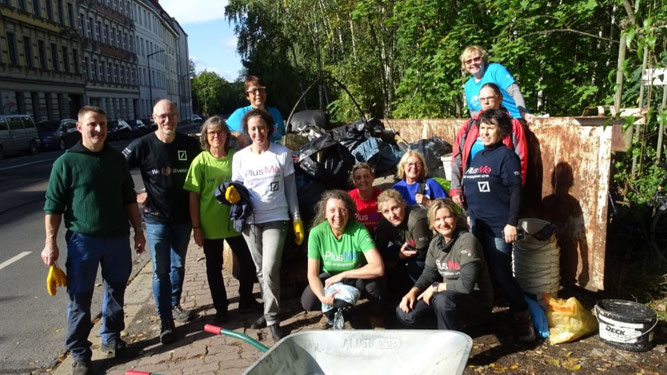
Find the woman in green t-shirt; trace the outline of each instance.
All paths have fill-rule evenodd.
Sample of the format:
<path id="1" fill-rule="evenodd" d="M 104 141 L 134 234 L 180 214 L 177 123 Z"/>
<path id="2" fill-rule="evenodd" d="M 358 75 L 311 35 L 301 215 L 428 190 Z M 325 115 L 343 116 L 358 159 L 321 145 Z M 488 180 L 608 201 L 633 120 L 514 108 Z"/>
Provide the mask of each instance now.
<path id="1" fill-rule="evenodd" d="M 384 292 L 384 263 L 367 229 L 353 218 L 357 207 L 347 192 L 340 190 L 326 191 L 316 206 L 316 215 L 308 240 L 308 267 L 307 274 L 309 284 L 302 294 L 301 301 L 303 308 L 308 311 L 320 311 L 323 303 L 333 307 L 336 292 L 326 295 L 324 289 L 338 282 L 356 287 L 371 302 L 371 315 L 368 320 L 372 328 L 383 327 L 381 304 Z M 332 323 L 332 317 L 324 316 L 320 323 L 322 328 L 328 328 Z"/>
<path id="2" fill-rule="evenodd" d="M 221 204 L 215 200 L 214 191 L 221 183 L 231 181 L 233 149 L 229 149 L 230 132 L 224 120 L 219 116 L 212 116 L 202 124 L 200 142 L 204 150 L 191 163 L 183 189 L 190 191 L 189 207 L 195 242 L 203 248 L 206 259 L 206 267 L 207 277 L 216 314 L 216 321 L 223 324 L 228 318 L 228 302 L 222 275 L 223 255 L 223 241 L 226 241 L 238 259 L 240 265 L 239 312 L 262 312 L 262 307 L 254 298 L 252 292 L 255 275 L 255 267 L 245 240 L 234 229 L 229 217 L 230 206 Z"/>

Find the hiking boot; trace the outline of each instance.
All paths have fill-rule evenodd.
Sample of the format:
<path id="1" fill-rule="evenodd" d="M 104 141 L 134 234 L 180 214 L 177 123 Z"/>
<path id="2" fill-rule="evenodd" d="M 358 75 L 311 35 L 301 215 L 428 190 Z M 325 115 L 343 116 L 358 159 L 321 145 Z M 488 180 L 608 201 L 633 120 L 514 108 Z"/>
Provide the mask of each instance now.
<path id="1" fill-rule="evenodd" d="M 283 338 L 284 335 L 280 327 L 278 322 L 276 322 L 276 323 L 270 326 L 269 327 L 274 340 L 277 342 L 278 341 Z"/>
<path id="2" fill-rule="evenodd" d="M 379 329 L 384 330 L 385 326 L 384 319 L 382 315 L 369 315 L 369 324 L 371 329 Z"/>
<path id="3" fill-rule="evenodd" d="M 267 327 L 267 323 L 264 316 L 260 316 L 256 321 L 251 324 L 250 328 L 253 329 L 261 329 Z"/>
<path id="4" fill-rule="evenodd" d="M 534 327 L 530 313 L 527 310 L 519 313 L 515 313 L 516 325 L 517 333 L 519 342 L 524 343 L 528 343 L 534 341 L 536 338 Z"/>
<path id="5" fill-rule="evenodd" d="M 322 317 L 318 323 L 316 327 L 318 329 L 325 330 L 329 329 L 333 326 L 333 322 L 329 320 L 329 318 L 325 315 L 323 313 Z"/>
<path id="6" fill-rule="evenodd" d="M 119 338 L 110 340 L 107 344 L 101 344 L 100 349 L 102 352 L 107 353 L 107 358 L 124 357 L 127 353 L 127 343 Z"/>
<path id="7" fill-rule="evenodd" d="M 193 316 L 192 312 L 188 310 L 183 309 L 180 305 L 177 305 L 173 307 L 172 312 L 173 319 L 181 323 L 185 323 L 191 320 L 192 320 Z"/>
<path id="8" fill-rule="evenodd" d="M 89 361 L 74 361 L 72 371 L 72 375 L 91 375 L 93 374 L 92 363 Z"/>
<path id="9" fill-rule="evenodd" d="M 258 302 L 253 298 L 246 301 L 248 302 L 243 302 L 239 303 L 238 312 L 242 314 L 253 313 L 253 312 L 258 313 L 264 312 L 263 311 L 263 304 L 262 304 Z"/>
<path id="10" fill-rule="evenodd" d="M 161 325 L 160 341 L 162 345 L 167 345 L 175 342 L 176 338 L 175 326 L 173 320 L 162 320 Z"/>

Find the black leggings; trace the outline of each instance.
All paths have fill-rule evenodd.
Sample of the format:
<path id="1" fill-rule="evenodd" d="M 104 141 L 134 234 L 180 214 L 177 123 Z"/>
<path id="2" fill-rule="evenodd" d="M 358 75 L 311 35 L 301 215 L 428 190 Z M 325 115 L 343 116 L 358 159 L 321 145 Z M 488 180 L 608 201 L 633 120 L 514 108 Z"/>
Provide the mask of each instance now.
<path id="1" fill-rule="evenodd" d="M 370 303 L 371 314 L 378 315 L 382 313 L 382 302 L 384 297 L 385 287 L 385 280 L 383 276 L 375 279 L 343 279 L 341 283 L 348 285 L 353 286 L 360 290 L 361 296 L 368 299 Z M 321 302 L 308 285 L 304 290 L 301 297 L 301 304 L 305 311 L 321 311 Z M 327 273 L 321 273 L 319 277 L 323 284 L 331 275 Z"/>

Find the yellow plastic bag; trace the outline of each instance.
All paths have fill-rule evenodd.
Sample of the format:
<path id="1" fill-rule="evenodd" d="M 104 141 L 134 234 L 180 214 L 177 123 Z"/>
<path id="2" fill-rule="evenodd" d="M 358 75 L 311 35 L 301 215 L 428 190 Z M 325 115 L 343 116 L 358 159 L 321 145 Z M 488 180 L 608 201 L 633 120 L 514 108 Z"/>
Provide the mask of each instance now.
<path id="1" fill-rule="evenodd" d="M 548 308 L 546 313 L 549 327 L 549 340 L 551 345 L 566 342 L 573 341 L 598 329 L 598 323 L 592 312 L 583 307 L 579 301 L 573 297 L 566 300 L 554 297 L 548 294 L 543 294 L 543 298 L 546 303 Z"/>

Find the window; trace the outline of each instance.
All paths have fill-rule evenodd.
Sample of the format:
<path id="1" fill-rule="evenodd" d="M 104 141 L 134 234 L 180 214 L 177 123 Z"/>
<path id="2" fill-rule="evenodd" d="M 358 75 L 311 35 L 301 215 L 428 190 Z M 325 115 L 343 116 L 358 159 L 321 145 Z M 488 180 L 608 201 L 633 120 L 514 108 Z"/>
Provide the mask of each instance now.
<path id="1" fill-rule="evenodd" d="M 108 82 L 112 82 L 112 65 L 109 61 L 109 63 L 107 63 L 107 80 Z"/>
<path id="2" fill-rule="evenodd" d="M 97 21 L 96 28 L 96 32 L 95 39 L 99 41 L 103 40 L 102 39 L 101 30 L 101 21 Z"/>
<path id="3" fill-rule="evenodd" d="M 40 67 L 45 70 L 47 69 L 46 54 L 44 41 L 38 40 L 38 51 L 39 57 Z"/>
<path id="4" fill-rule="evenodd" d="M 68 53 L 67 47 L 63 46 L 62 48 L 63 60 L 64 71 L 68 73 L 70 72 L 70 68 L 69 64 Z"/>
<path id="5" fill-rule="evenodd" d="M 55 71 L 59 71 L 58 57 L 57 54 L 57 48 L 55 43 L 51 43 L 51 54 L 53 69 Z"/>
<path id="6" fill-rule="evenodd" d="M 23 40 L 24 48 L 24 52 L 25 56 L 26 66 L 30 68 L 33 68 L 33 59 L 31 42 L 29 37 L 24 37 Z"/>
<path id="7" fill-rule="evenodd" d="M 87 79 L 92 80 L 93 78 L 90 71 L 90 62 L 88 57 L 85 57 L 84 60 L 84 69 L 85 75 Z"/>
<path id="8" fill-rule="evenodd" d="M 34 13 L 37 17 L 41 17 L 41 5 L 39 0 L 33 0 L 33 9 Z"/>
<path id="9" fill-rule="evenodd" d="M 52 21 L 54 20 L 53 16 L 52 1 L 53 0 L 46 0 L 46 8 L 47 16 L 50 21 Z"/>
<path id="10" fill-rule="evenodd" d="M 25 0 L 18 0 L 18 5 L 20 10 L 26 12 L 26 4 Z"/>
<path id="11" fill-rule="evenodd" d="M 79 74 L 80 72 L 79 63 L 78 50 L 74 49 L 72 50 L 73 60 L 74 70 L 76 74 Z"/>
<path id="12" fill-rule="evenodd" d="M 63 4 L 62 0 L 57 0 L 58 14 L 60 24 L 64 24 L 64 11 Z"/>
<path id="13" fill-rule="evenodd" d="M 16 41 L 15 36 L 12 32 L 7 32 L 7 40 L 8 48 L 9 60 L 11 64 L 17 65 L 18 63 L 16 47 Z"/>
<path id="14" fill-rule="evenodd" d="M 102 60 L 100 63 L 100 79 L 101 81 L 105 81 L 106 77 L 105 76 L 105 64 Z"/>
<path id="15" fill-rule="evenodd" d="M 114 77 L 114 82 L 119 82 L 119 65 L 117 64 L 115 64 Z"/>
<path id="16" fill-rule="evenodd" d="M 115 38 L 116 32 L 115 28 L 112 27 L 111 29 L 111 33 L 110 37 L 111 41 L 111 45 L 115 46 Z"/>
<path id="17" fill-rule="evenodd" d="M 104 42 L 108 44 L 109 44 L 109 26 L 110 25 L 106 24 L 104 26 Z"/>
<path id="18" fill-rule="evenodd" d="M 93 21 L 92 17 L 89 17 L 88 20 L 87 28 L 86 30 L 86 34 L 88 38 L 92 38 L 92 29 L 94 24 Z"/>
<path id="19" fill-rule="evenodd" d="M 82 35 L 85 31 L 85 25 L 86 23 L 84 14 L 80 14 L 79 16 L 80 22 L 80 31 Z"/>
<path id="20" fill-rule="evenodd" d="M 92 66 L 92 74 L 93 80 L 98 80 L 98 68 L 97 59 L 93 59 Z"/>
<path id="21" fill-rule="evenodd" d="M 16 130 L 23 129 L 24 129 L 23 123 L 19 117 L 11 117 L 7 119 L 9 124 L 10 129 Z"/>
<path id="22" fill-rule="evenodd" d="M 73 28 L 75 27 L 74 14 L 73 7 L 72 3 L 68 3 L 67 6 L 68 10 L 69 26 Z"/>

